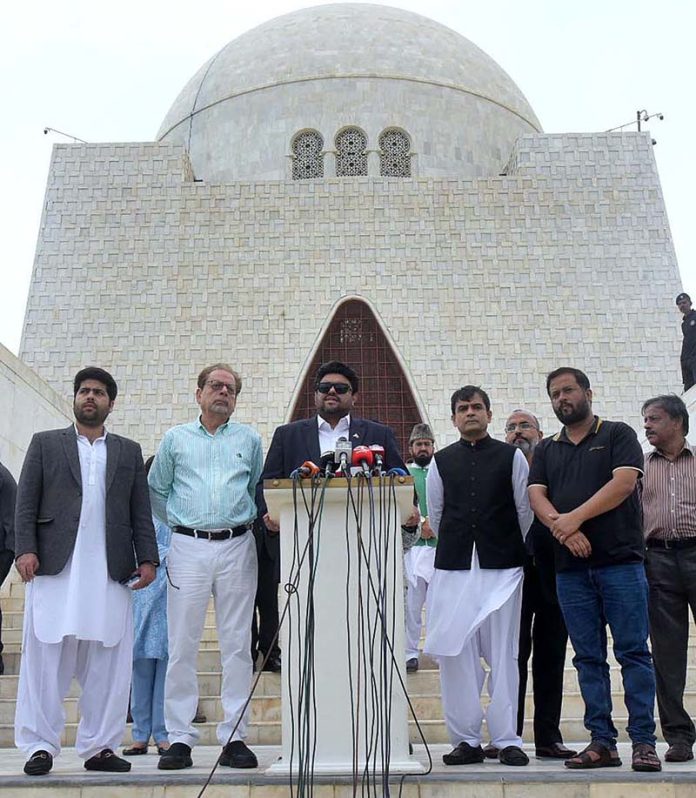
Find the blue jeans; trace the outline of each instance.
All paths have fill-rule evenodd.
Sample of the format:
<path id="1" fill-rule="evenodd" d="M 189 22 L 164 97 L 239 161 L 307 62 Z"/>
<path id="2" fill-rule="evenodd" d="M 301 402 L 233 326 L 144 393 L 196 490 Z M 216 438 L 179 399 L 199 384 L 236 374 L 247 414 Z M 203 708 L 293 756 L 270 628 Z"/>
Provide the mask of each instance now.
<path id="1" fill-rule="evenodd" d="M 133 718 L 132 736 L 133 742 L 148 743 L 151 735 L 157 745 L 168 743 L 168 736 L 164 719 L 164 685 L 168 659 L 137 658 L 133 662 L 133 668 L 131 692 L 131 714 Z"/>
<path id="2" fill-rule="evenodd" d="M 607 662 L 607 641 L 606 624 L 610 628 L 614 643 L 614 654 L 621 667 L 625 701 L 629 716 L 627 730 L 632 742 L 655 744 L 654 702 L 655 698 L 655 678 L 651 655 L 648 646 L 648 587 L 643 563 L 634 563 L 557 573 L 558 598 L 575 653 L 573 663 L 577 669 L 580 688 L 585 705 L 584 725 L 591 734 L 592 740 L 610 748 L 616 748 L 617 732 L 611 717 L 612 705 L 609 666 Z"/>

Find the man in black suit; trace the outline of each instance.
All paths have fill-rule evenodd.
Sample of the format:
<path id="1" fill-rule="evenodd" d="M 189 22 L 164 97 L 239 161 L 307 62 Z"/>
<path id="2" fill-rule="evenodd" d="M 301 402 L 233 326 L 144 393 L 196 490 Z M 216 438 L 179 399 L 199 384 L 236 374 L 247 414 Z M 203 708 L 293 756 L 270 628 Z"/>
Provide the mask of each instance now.
<path id="1" fill-rule="evenodd" d="M 16 483 L 10 472 L 4 465 L 0 464 L 0 588 L 9 572 L 14 561 L 14 522 L 16 487 Z M 2 657 L 3 646 L 1 637 L 2 633 L 2 613 L 0 608 L 0 675 L 4 674 L 4 663 Z"/>
<path id="2" fill-rule="evenodd" d="M 23 769 L 30 777 L 48 773 L 59 750 L 65 716 L 61 706 L 74 675 L 82 687 L 76 749 L 88 771 L 128 771 L 130 764 L 113 753 L 124 733 L 132 665 L 132 614 L 130 590 L 143 588 L 153 580 L 159 559 L 140 445 L 106 430 L 103 424 L 113 408 L 118 388 L 112 376 L 101 368 L 89 367 L 78 372 L 74 380 L 74 426 L 35 434 L 30 443 L 18 484 L 15 523 L 16 567 L 26 585 L 23 645 L 15 722 L 15 743 L 29 757 Z"/>
<path id="3" fill-rule="evenodd" d="M 264 468 L 257 490 L 257 507 L 266 531 L 264 546 L 269 558 L 274 562 L 274 580 L 264 579 L 259 571 L 259 591 L 265 585 L 261 602 L 257 594 L 260 619 L 258 638 L 260 650 L 263 654 L 262 641 L 272 639 L 278 626 L 277 586 L 280 578 L 278 524 L 268 516 L 263 494 L 263 481 L 267 479 L 286 478 L 305 461 L 320 462 L 322 452 L 333 451 L 339 437 L 345 437 L 355 447 L 361 445 L 380 445 L 385 449 L 384 470 L 396 467 L 406 469 L 391 428 L 377 422 L 354 417 L 352 412 L 358 398 L 359 378 L 351 367 L 338 361 L 331 361 L 320 366 L 315 377 L 315 398 L 316 416 L 284 425 L 276 429 L 266 457 Z M 420 516 L 416 511 L 406 524 L 417 525 Z M 268 662 L 276 662 L 272 654 Z M 265 614 L 262 607 L 269 608 Z"/>

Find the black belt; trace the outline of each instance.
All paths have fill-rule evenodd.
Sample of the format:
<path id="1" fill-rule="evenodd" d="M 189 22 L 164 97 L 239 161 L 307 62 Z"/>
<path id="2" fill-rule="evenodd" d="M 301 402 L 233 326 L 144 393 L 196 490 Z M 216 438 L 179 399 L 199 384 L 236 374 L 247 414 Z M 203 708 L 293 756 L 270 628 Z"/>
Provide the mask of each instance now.
<path id="1" fill-rule="evenodd" d="M 696 547 L 696 537 L 688 537 L 690 538 L 676 539 L 667 539 L 649 538 L 646 542 L 646 547 L 666 550 L 675 549 L 675 550 Z"/>
<path id="2" fill-rule="evenodd" d="M 236 527 L 211 531 L 190 528 L 182 526 L 174 526 L 173 531 L 177 533 L 197 538 L 209 540 L 225 540 L 243 535 L 251 528 L 251 524 L 244 524 Z"/>

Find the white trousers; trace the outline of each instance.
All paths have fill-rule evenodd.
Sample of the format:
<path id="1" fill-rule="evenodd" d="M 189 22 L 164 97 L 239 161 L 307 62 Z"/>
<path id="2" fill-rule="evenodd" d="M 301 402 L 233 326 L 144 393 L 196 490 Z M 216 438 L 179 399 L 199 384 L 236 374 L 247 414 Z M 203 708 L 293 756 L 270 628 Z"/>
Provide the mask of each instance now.
<path id="1" fill-rule="evenodd" d="M 168 627 L 169 657 L 165 685 L 165 721 L 171 743 L 180 742 L 192 747 L 198 742 L 199 734 L 192 722 L 195 716 L 198 700 L 197 657 L 209 599 L 213 595 L 222 667 L 222 684 L 221 695 L 223 718 L 216 731 L 221 746 L 226 743 L 239 718 L 250 689 L 252 674 L 251 647 L 251 628 L 257 581 L 257 557 L 255 539 L 251 532 L 223 541 L 209 541 L 190 537 L 173 532 L 168 557 Z M 243 740 L 248 732 L 248 709 L 238 724 L 232 740 Z"/>
<path id="2" fill-rule="evenodd" d="M 419 657 L 419 644 L 421 632 L 423 608 L 426 600 L 428 586 L 428 582 L 421 577 L 417 577 L 415 585 L 409 581 L 406 593 L 405 614 L 406 660 Z"/>
<path id="3" fill-rule="evenodd" d="M 117 645 L 106 647 L 101 642 L 81 640 L 69 635 L 56 643 L 44 643 L 35 636 L 30 602 L 25 611 L 22 653 L 15 716 L 15 745 L 29 757 L 39 750 L 45 750 L 55 758 L 61 751 L 61 737 L 65 723 L 64 700 L 70 688 L 72 677 L 76 678 L 82 690 L 78 706 L 80 717 L 76 738 L 76 751 L 81 758 L 88 759 L 105 748 L 116 749 L 124 737 L 129 697 L 132 665 L 132 616 L 129 612 L 124 635 Z"/>
<path id="4" fill-rule="evenodd" d="M 512 745 L 521 747 L 522 739 L 516 734 L 519 684 L 518 657 L 519 633 L 522 591 L 520 584 L 505 603 L 486 618 L 457 656 L 439 656 L 442 701 L 446 724 L 451 744 L 455 746 L 463 741 L 475 747 L 481 744 L 481 728 L 484 715 L 480 698 L 485 676 L 480 660 L 482 655 L 490 668 L 488 688 L 490 702 L 485 714 L 490 740 L 499 749 Z"/>

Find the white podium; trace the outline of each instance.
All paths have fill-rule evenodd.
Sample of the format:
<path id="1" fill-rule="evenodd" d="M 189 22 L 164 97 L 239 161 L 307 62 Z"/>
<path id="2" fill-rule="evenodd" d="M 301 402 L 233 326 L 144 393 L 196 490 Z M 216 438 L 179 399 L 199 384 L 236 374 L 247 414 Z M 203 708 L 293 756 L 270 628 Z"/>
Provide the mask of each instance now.
<path id="1" fill-rule="evenodd" d="M 263 492 L 270 516 L 281 523 L 281 608 L 289 592 L 291 605 L 279 632 L 283 657 L 282 684 L 282 758 L 269 769 L 311 779 L 311 774 L 410 773 L 424 772 L 421 764 L 409 754 L 408 706 L 401 682 L 405 683 L 401 523 L 413 509 L 413 482 L 411 477 L 354 478 L 316 481 L 266 480 Z"/>

